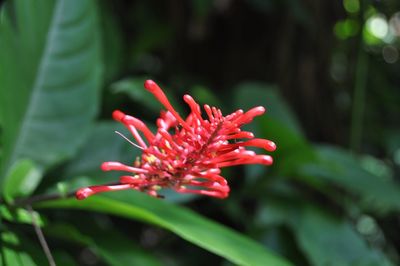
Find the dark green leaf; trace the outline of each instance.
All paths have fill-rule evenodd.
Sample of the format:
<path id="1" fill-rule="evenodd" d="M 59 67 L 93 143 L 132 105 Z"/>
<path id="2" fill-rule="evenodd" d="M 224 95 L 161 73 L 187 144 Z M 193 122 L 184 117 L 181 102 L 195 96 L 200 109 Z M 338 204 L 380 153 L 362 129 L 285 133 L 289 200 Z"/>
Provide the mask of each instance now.
<path id="1" fill-rule="evenodd" d="M 108 231 L 103 231 L 99 234 L 100 228 L 96 228 L 91 232 L 86 232 L 83 234 L 71 225 L 67 224 L 58 224 L 46 228 L 46 233 L 54 237 L 87 246 L 92 249 L 100 257 L 110 265 L 114 266 L 137 265 L 159 266 L 161 264 L 156 258 L 137 246 L 130 240 L 116 230 Z"/>
<path id="2" fill-rule="evenodd" d="M 200 104 L 207 104 L 211 106 L 215 106 L 223 110 L 223 104 L 216 96 L 213 92 L 206 87 L 199 85 L 197 85 L 192 87 L 190 91 L 190 95 Z"/>
<path id="3" fill-rule="evenodd" d="M 295 232 L 299 244 L 314 266 L 323 265 L 358 266 L 368 266 L 373 265 L 388 266 L 393 264 L 379 251 L 369 248 L 363 239 L 355 232 L 353 227 L 348 223 L 331 215 L 311 207 L 307 207 L 302 209 L 301 213 L 298 220 L 294 222 L 292 228 Z"/>
<path id="4" fill-rule="evenodd" d="M 393 210 L 400 210 L 400 186 L 388 177 L 376 175 L 362 168 L 360 162 L 349 152 L 345 150 L 330 146 L 318 146 L 317 149 L 319 157 L 319 163 L 305 165 L 301 168 L 301 172 L 308 175 L 313 175 L 338 185 L 357 195 L 361 196 L 365 207 L 379 212 L 383 212 Z"/>
<path id="5" fill-rule="evenodd" d="M 10 231 L 1 233 L 2 247 L 2 251 L 4 259 L 5 266 L 27 266 L 44 265 L 45 261 L 43 258 L 39 258 L 39 251 L 26 239 Z M 35 249 L 36 254 L 31 252 Z"/>
<path id="6" fill-rule="evenodd" d="M 112 84 L 110 89 L 115 93 L 126 93 L 130 98 L 136 102 L 145 106 L 150 110 L 155 113 L 159 113 L 162 107 L 152 94 L 147 91 L 144 87 L 144 83 L 146 79 L 145 77 L 138 77 L 134 78 L 129 78 L 121 80 Z"/>
<path id="7" fill-rule="evenodd" d="M 265 107 L 267 111 L 266 115 L 272 119 L 278 121 L 287 128 L 291 130 L 294 134 L 298 135 L 302 135 L 302 131 L 300 126 L 298 122 L 288 106 L 278 93 L 277 88 L 274 86 L 269 85 L 260 83 L 244 83 L 234 88 L 235 93 L 234 96 L 234 101 L 235 107 L 244 109 L 245 111 L 252 108 L 256 106 L 261 106 Z"/>
<path id="8" fill-rule="evenodd" d="M 277 92 L 274 86 L 257 83 L 245 83 L 238 86 L 235 90 L 234 98 L 236 107 L 243 108 L 245 111 L 256 106 L 262 106 L 266 108 L 267 112 L 261 117 L 256 118 L 251 127 L 251 131 L 255 132 L 257 137 L 266 138 L 274 141 L 277 145 L 277 150 L 273 153 L 275 174 L 285 176 L 296 175 L 298 167 L 305 162 L 314 161 L 314 153 L 311 145 L 307 142 L 297 121 L 290 109 Z M 315 183 L 313 179 L 308 179 L 309 182 Z"/>
<path id="9" fill-rule="evenodd" d="M 313 205 L 295 197 L 283 199 L 284 198 L 269 198 L 262 207 L 259 212 L 257 218 L 258 222 L 267 228 L 278 225 L 286 225 L 292 230 L 300 248 L 312 265 L 335 265 L 346 266 L 393 265 L 388 259 L 379 249 L 368 246 L 365 240 L 355 230 L 352 224 L 344 218 L 340 218 L 334 215 L 320 209 Z"/>
<path id="10" fill-rule="evenodd" d="M 137 77 L 135 78 L 127 78 L 114 83 L 111 86 L 111 90 L 116 93 L 124 93 L 128 95 L 131 99 L 137 103 L 142 105 L 153 112 L 159 114 L 161 110 L 165 109 L 159 101 L 148 91 L 144 87 L 144 81 L 149 78 L 143 77 Z M 175 109 L 177 111 L 183 115 L 181 105 L 174 96 L 167 93 L 167 88 L 160 84 L 156 81 L 166 94 L 171 104 Z M 134 114 L 129 114 L 134 116 Z M 155 124 L 155 120 L 153 123 Z"/>
<path id="11" fill-rule="evenodd" d="M 118 131 L 129 137 L 129 132 L 122 124 L 115 122 L 100 122 L 95 124 L 89 133 L 88 140 L 73 159 L 68 164 L 64 172 L 64 176 L 69 180 L 73 176 L 82 175 L 86 175 L 100 172 L 100 164 L 106 161 L 120 161 L 130 165 L 141 153 L 141 150 L 131 145 L 125 140 L 114 132 Z M 111 172 L 106 174 L 111 176 Z"/>
<path id="12" fill-rule="evenodd" d="M 106 84 L 107 84 L 115 80 L 116 77 L 120 75 L 125 62 L 124 59 L 124 52 L 125 44 L 123 40 L 122 30 L 118 22 L 119 14 L 113 14 L 113 8 L 114 3 L 109 1 L 100 1 L 101 24 L 103 45 L 104 71 L 104 80 Z"/>

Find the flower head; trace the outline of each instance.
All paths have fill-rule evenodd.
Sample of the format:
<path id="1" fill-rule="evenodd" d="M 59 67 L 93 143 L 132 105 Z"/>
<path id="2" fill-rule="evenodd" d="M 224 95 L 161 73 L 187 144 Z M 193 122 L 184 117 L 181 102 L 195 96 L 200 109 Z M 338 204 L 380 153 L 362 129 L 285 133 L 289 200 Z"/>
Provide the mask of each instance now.
<path id="1" fill-rule="evenodd" d="M 153 80 L 147 80 L 144 85 L 166 109 L 157 120 L 157 131 L 154 135 L 141 120 L 117 110 L 113 112 L 113 118 L 123 124 L 130 131 L 137 143 L 139 148 L 143 150 L 142 157 L 132 165 L 126 165 L 119 162 L 104 162 L 101 167 L 105 172 L 113 170 L 126 172 L 129 174 L 121 176 L 118 183 L 110 185 L 91 186 L 78 190 L 75 196 L 79 199 L 83 199 L 91 195 L 101 192 L 128 189 L 133 189 L 145 192 L 153 196 L 159 196 L 157 191 L 162 188 L 170 188 L 181 193 L 192 193 L 221 198 L 227 197 L 230 190 L 228 183 L 225 178 L 220 175 L 222 167 L 247 164 L 258 164 L 271 165 L 273 161 L 272 157 L 268 155 L 259 155 L 245 148 L 249 146 L 259 147 L 271 152 L 276 149 L 276 145 L 270 140 L 255 138 L 253 133 L 241 130 L 241 126 L 250 123 L 254 117 L 261 115 L 266 111 L 264 107 L 255 107 L 246 112 L 240 110 L 223 117 L 221 110 L 204 104 L 204 109 L 207 119 L 203 118 L 200 107 L 190 95 L 184 95 L 183 99 L 189 105 L 191 112 L 184 120 L 172 106 L 159 86 Z"/>

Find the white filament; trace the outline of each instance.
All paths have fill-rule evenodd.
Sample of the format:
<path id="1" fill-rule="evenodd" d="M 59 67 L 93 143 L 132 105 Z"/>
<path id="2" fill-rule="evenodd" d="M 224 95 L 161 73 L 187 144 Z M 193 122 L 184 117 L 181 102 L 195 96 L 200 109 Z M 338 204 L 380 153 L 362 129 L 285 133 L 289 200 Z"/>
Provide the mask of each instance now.
<path id="1" fill-rule="evenodd" d="M 115 133 L 122 137 L 124 139 L 129 143 L 134 146 L 142 150 L 144 149 L 140 146 L 136 144 L 130 140 L 128 138 L 118 131 L 115 131 Z"/>

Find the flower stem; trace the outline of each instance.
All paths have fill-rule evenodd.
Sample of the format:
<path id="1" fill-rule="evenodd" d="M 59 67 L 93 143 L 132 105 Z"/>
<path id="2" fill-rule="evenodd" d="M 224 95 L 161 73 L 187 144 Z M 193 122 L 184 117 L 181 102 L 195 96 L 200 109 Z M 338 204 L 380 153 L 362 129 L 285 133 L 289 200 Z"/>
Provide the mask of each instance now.
<path id="1" fill-rule="evenodd" d="M 28 206 L 32 205 L 36 203 L 45 201 L 61 199 L 70 198 L 75 196 L 76 191 L 74 191 L 66 194 L 58 193 L 51 194 L 37 195 L 31 196 L 33 197 L 18 199 L 20 200 L 15 200 L 12 206 Z"/>

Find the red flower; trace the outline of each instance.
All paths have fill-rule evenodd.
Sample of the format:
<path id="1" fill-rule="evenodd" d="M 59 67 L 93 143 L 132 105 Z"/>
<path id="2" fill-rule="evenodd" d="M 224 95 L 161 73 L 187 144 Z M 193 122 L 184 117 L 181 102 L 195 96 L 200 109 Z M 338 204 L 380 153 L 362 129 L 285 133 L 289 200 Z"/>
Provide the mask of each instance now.
<path id="1" fill-rule="evenodd" d="M 105 185 L 86 187 L 77 191 L 76 195 L 77 199 L 83 199 L 96 193 L 115 190 L 132 189 L 146 192 L 153 196 L 158 196 L 157 191 L 162 188 L 170 188 L 182 193 L 195 193 L 220 198 L 227 197 L 230 189 L 225 178 L 220 175 L 222 167 L 247 164 L 258 164 L 271 165 L 273 161 L 270 155 L 257 155 L 254 151 L 245 150 L 247 146 L 263 148 L 268 151 L 273 151 L 277 148 L 273 142 L 265 139 L 254 138 L 253 132 L 241 131 L 240 126 L 251 122 L 253 118 L 264 113 L 265 109 L 261 106 L 253 108 L 246 112 L 239 110 L 227 116 L 223 116 L 221 110 L 204 104 L 207 119 L 203 119 L 200 107 L 189 94 L 182 97 L 192 111 L 185 120 L 176 112 L 163 92 L 155 82 L 147 80 L 144 85 L 146 89 L 152 93 L 168 111 L 162 111 L 157 123 L 158 129 L 156 134 L 152 133 L 142 121 L 117 110 L 113 112 L 113 118 L 125 125 L 132 134 L 143 152 L 142 157 L 131 166 L 116 162 L 104 162 L 101 167 L 104 171 L 116 170 L 130 173 L 120 177 L 119 183 L 112 185 Z"/>

